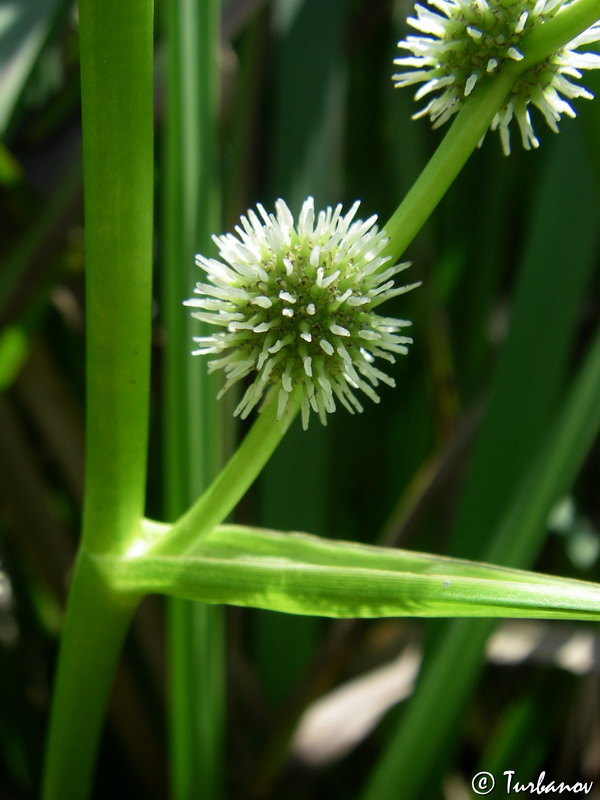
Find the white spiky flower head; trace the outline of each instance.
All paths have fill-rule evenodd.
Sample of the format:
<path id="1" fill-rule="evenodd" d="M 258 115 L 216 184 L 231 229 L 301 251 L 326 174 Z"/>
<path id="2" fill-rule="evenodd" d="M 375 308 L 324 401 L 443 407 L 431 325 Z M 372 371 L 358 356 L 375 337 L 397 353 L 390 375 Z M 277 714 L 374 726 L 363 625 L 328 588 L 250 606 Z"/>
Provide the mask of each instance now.
<path id="1" fill-rule="evenodd" d="M 380 255 L 388 240 L 375 224 L 376 215 L 365 221 L 355 219 L 359 205 L 358 201 L 343 215 L 341 205 L 315 214 L 313 199 L 309 197 L 303 204 L 297 224 L 285 202 L 279 198 L 271 215 L 260 205 L 243 216 L 235 233 L 212 237 L 218 247 L 221 261 L 198 255 L 195 262 L 206 272 L 209 282 L 196 284 L 195 298 L 185 302 L 196 309 L 193 316 L 220 329 L 208 336 L 194 337 L 199 346 L 193 354 L 218 356 L 207 364 L 210 372 L 222 368 L 227 376 L 219 396 L 248 375 L 253 377 L 234 413 L 245 419 L 271 385 L 277 388 L 277 418 L 281 417 L 295 387 L 302 387 L 302 425 L 306 429 L 311 408 L 325 425 L 327 413 L 335 411 L 337 399 L 349 412 L 363 411 L 355 391 L 360 390 L 375 402 L 380 401 L 375 389 L 380 382 L 393 386 L 393 379 L 373 365 L 377 357 L 393 363 L 395 354 L 405 354 L 411 339 L 400 332 L 411 322 L 377 315 L 373 310 L 384 301 L 412 289 L 415 284 L 395 288 L 393 278 L 409 264 L 384 267 L 390 258 Z"/>
<path id="2" fill-rule="evenodd" d="M 415 96 L 416 100 L 435 94 L 413 118 L 429 116 L 435 129 L 446 122 L 457 112 L 478 83 L 495 74 L 506 62 L 523 60 L 524 55 L 520 48 L 521 39 L 533 29 L 561 12 L 569 3 L 564 0 L 428 0 L 440 13 L 417 3 L 415 7 L 417 17 L 408 18 L 408 23 L 424 35 L 410 36 L 398 43 L 398 47 L 412 54 L 393 61 L 397 66 L 409 69 L 392 75 L 396 88 L 422 83 Z M 576 52 L 579 46 L 600 40 L 600 22 L 597 22 L 568 44 L 539 63 L 525 70 L 519 77 L 509 97 L 492 121 L 491 130 L 499 129 L 503 151 L 507 156 L 510 152 L 509 122 L 515 117 L 519 126 L 523 145 L 528 150 L 539 146 L 530 118 L 529 104 L 537 106 L 551 129 L 556 133 L 562 113 L 574 118 L 575 111 L 568 101 L 579 97 L 590 99 L 594 96 L 574 81 L 582 77 L 581 69 L 600 68 L 600 54 Z"/>

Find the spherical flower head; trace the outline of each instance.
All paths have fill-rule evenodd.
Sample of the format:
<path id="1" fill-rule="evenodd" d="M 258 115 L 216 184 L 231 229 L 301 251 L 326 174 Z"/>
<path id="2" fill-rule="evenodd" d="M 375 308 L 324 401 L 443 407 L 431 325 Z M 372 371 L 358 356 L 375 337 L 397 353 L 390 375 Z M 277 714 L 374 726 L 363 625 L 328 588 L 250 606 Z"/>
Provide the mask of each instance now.
<path id="1" fill-rule="evenodd" d="M 356 202 L 345 215 L 341 205 L 315 214 L 313 199 L 309 197 L 303 204 L 297 224 L 283 199 L 275 203 L 276 214 L 268 214 L 261 205 L 243 215 L 235 233 L 214 237 L 221 261 L 198 255 L 195 262 L 205 271 L 209 282 L 196 284 L 195 293 L 200 296 L 185 303 L 197 309 L 193 316 L 220 329 L 208 336 L 194 337 L 199 346 L 193 354 L 218 356 L 209 362 L 209 371 L 224 369 L 226 379 L 219 396 L 243 378 L 252 377 L 234 413 L 244 418 L 258 405 L 269 386 L 277 390 L 277 418 L 282 415 L 294 390 L 300 386 L 303 428 L 307 427 L 311 409 L 324 424 L 338 401 L 351 413 L 363 410 L 355 391 L 360 390 L 375 402 L 380 400 L 375 388 L 381 383 L 393 386 L 395 381 L 373 364 L 378 357 L 394 364 L 396 354 L 405 354 L 411 338 L 400 334 L 410 321 L 376 315 L 374 309 L 386 300 L 409 291 L 415 284 L 395 288 L 393 278 L 409 264 L 384 267 L 389 258 L 381 255 L 388 239 L 375 225 L 376 216 L 364 221 L 354 219 L 360 203 Z"/>
<path id="2" fill-rule="evenodd" d="M 506 62 L 523 60 L 524 55 L 520 48 L 521 41 L 526 34 L 560 12 L 567 3 L 563 0 L 428 0 L 441 14 L 417 3 L 415 7 L 417 16 L 408 19 L 408 23 L 424 35 L 410 36 L 397 44 L 399 48 L 409 51 L 412 55 L 395 59 L 395 65 L 408 69 L 392 76 L 396 87 L 423 83 L 415 95 L 416 100 L 435 94 L 413 118 L 429 115 L 434 127 L 439 127 L 457 113 L 478 83 L 495 74 Z M 575 111 L 568 101 L 578 97 L 590 99 L 594 96 L 574 81 L 582 77 L 581 69 L 600 68 L 600 55 L 593 53 L 581 53 L 576 51 L 581 45 L 600 41 L 600 23 L 596 23 L 566 46 L 523 72 L 518 79 L 509 97 L 492 121 L 491 130 L 499 129 L 503 151 L 507 156 L 510 152 L 509 122 L 515 117 L 519 126 L 523 145 L 527 149 L 540 146 L 534 132 L 528 106 L 533 103 L 540 110 L 551 129 L 555 132 L 562 114 L 574 117 Z"/>

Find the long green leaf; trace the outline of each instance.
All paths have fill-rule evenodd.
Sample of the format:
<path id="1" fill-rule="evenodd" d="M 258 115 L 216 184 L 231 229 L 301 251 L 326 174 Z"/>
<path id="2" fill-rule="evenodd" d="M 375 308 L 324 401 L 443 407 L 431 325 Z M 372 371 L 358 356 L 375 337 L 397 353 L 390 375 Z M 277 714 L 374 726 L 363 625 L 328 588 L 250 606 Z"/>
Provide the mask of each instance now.
<path id="1" fill-rule="evenodd" d="M 594 260 L 597 238 L 597 206 L 580 148 L 570 143 L 571 136 L 566 130 L 557 143 L 551 167 L 538 196 L 531 241 L 513 305 L 511 330 L 495 377 L 487 414 L 472 461 L 472 473 L 455 524 L 454 553 L 522 567 L 532 563 L 541 546 L 550 509 L 570 487 L 597 431 L 600 399 L 600 344 L 597 340 L 560 416 L 556 412 L 560 386 L 564 382 L 569 349 Z M 437 628 L 430 659 L 426 662 L 416 693 L 375 772 L 365 798 L 380 800 L 398 792 L 405 799 L 419 797 L 433 770 L 443 771 L 442 758 L 479 671 L 485 641 L 491 625 L 474 621 L 450 623 L 443 631 Z M 438 708 L 436 729 L 425 750 L 419 744 L 429 727 L 433 707 Z M 565 204 L 556 202 L 557 197 L 565 198 Z"/>
<path id="2" fill-rule="evenodd" d="M 4 136 L 33 69 L 54 28 L 71 5 L 71 0 L 36 0 L 36 2 L 20 2 L 20 0 L 9 1 L 3 3 L 0 9 L 0 136 Z"/>
<path id="3" fill-rule="evenodd" d="M 239 527 L 219 528 L 191 557 L 162 556 L 120 559 L 99 556 L 98 565 L 106 567 L 119 590 L 128 593 L 158 592 L 208 603 L 224 603 L 301 614 L 332 617 L 429 616 L 516 617 L 577 619 L 600 619 L 600 585 L 464 561 L 397 550 L 334 542 L 300 534 L 287 534 Z"/>
<path id="4" fill-rule="evenodd" d="M 161 265 L 164 322 L 168 333 L 165 351 L 165 408 L 163 432 L 165 510 L 169 520 L 179 516 L 207 486 L 219 464 L 221 427 L 215 399 L 216 381 L 207 375 L 205 363 L 190 356 L 193 335 L 201 334 L 200 326 L 181 306 L 201 276 L 194 262 L 195 253 L 208 251 L 211 235 L 218 227 L 219 211 L 216 148 L 218 86 L 217 59 L 219 0 L 196 1 L 184 0 L 165 5 L 164 17 L 167 46 L 167 112 L 165 130 L 165 191 L 163 207 L 164 247 Z M 177 800 L 184 800 L 194 794 L 194 787 L 201 786 L 206 799 L 219 797 L 222 768 L 224 669 L 223 620 L 219 609 L 173 600 L 169 605 L 170 687 L 171 699 L 169 723 L 170 776 L 171 794 Z"/>

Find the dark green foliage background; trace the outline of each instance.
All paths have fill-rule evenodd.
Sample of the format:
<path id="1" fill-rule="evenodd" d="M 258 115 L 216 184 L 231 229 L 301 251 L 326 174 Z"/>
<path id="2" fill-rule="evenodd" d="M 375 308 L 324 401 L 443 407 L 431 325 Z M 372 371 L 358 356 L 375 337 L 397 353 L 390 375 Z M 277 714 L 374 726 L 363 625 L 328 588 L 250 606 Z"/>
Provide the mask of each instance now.
<path id="1" fill-rule="evenodd" d="M 390 542 L 421 550 L 481 559 L 494 548 L 490 536 L 547 433 L 598 320 L 598 191 L 600 183 L 600 105 L 579 101 L 577 121 L 564 120 L 557 138 L 535 117 L 542 148 L 525 154 L 513 134 L 513 156 L 504 158 L 496 135 L 490 133 L 406 255 L 422 288 L 389 304 L 389 314 L 414 319 L 414 347 L 393 369 L 397 390 L 382 389 L 382 403 L 354 419 L 341 410 L 324 429 L 314 422 L 306 435 L 297 423 L 237 513 L 238 521 L 365 542 Z M 76 15 L 68 2 L 40 0 L 35 9 L 14 2 L 15 23 L 0 29 L 0 253 L 0 676 L 0 796 L 33 797 L 39 780 L 45 723 L 62 606 L 78 532 L 83 480 L 84 272 Z M 377 213 L 382 224 L 399 203 L 441 138 L 423 121 L 413 122 L 410 91 L 394 91 L 390 78 L 396 40 L 405 35 L 410 4 L 388 0 L 230 0 L 223 7 L 218 167 L 222 186 L 222 230 L 228 230 L 245 209 L 259 201 L 269 207 L 281 195 L 295 211 L 310 193 L 320 206 L 362 199 L 362 217 Z M 314 770 L 288 756 L 289 735 L 301 710 L 319 694 L 394 657 L 407 642 L 423 640 L 433 652 L 447 625 L 384 620 L 355 624 L 232 609 L 228 611 L 228 714 L 226 798 L 359 798 L 395 730 L 404 707 L 396 708 L 347 758 Z M 524 779 L 545 769 L 559 780 L 600 780 L 597 656 L 590 672 L 578 678 L 550 663 L 483 667 L 457 718 L 441 704 L 430 726 L 449 718 L 452 734 L 411 796 L 456 798 L 482 763 L 499 772 L 512 768 Z M 165 640 L 162 604 L 153 597 L 138 614 L 119 676 L 102 758 L 97 797 L 118 786 L 133 796 L 165 798 Z M 564 536 L 549 535 L 532 568 L 597 581 L 600 571 L 593 552 L 584 568 L 572 555 L 583 540 L 599 545 L 598 453 L 592 453 L 574 489 L 576 516 Z M 164 311 L 159 304 L 162 262 L 158 255 L 148 514 L 165 515 L 161 498 Z M 161 253 L 164 151 L 165 40 L 160 12 L 157 16 L 157 253 Z M 20 61 L 38 25 L 43 32 L 31 63 Z M 427 763 L 428 739 L 415 729 L 414 752 Z M 460 681 L 461 663 L 448 664 L 448 695 Z M 230 443 L 241 431 L 228 417 L 224 438 Z M 566 638 L 572 629 L 559 623 L 544 628 Z M 589 75 L 584 84 L 600 93 L 599 75 Z"/>

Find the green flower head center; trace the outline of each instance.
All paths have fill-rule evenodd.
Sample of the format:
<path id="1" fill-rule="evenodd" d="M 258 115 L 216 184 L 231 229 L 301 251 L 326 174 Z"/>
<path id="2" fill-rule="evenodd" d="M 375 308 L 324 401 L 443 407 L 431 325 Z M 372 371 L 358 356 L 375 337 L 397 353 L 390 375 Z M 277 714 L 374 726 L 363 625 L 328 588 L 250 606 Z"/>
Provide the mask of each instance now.
<path id="1" fill-rule="evenodd" d="M 330 252 L 316 264 L 312 264 L 306 247 L 297 242 L 284 257 L 280 254 L 263 264 L 268 279 L 256 281 L 256 296 L 246 303 L 247 320 L 239 324 L 231 323 L 231 330 L 246 330 L 249 323 L 256 335 L 251 339 L 241 333 L 239 337 L 240 359 L 256 358 L 259 363 L 261 353 L 269 353 L 274 356 L 271 377 L 290 376 L 292 381 L 304 376 L 307 365 L 334 376 L 340 375 L 343 370 L 343 360 L 331 341 L 332 335 L 341 339 L 350 358 L 359 356 L 357 342 L 379 337 L 369 326 L 370 315 L 359 310 L 361 304 L 369 308 L 372 300 L 362 294 L 362 281 L 351 281 L 354 273 L 352 259 L 346 259 L 335 263 Z M 345 301 L 352 297 L 354 301 L 353 306 L 348 306 Z"/>
<path id="2" fill-rule="evenodd" d="M 469 94 L 469 79 L 474 84 L 473 75 L 480 77 L 497 70 L 507 61 L 519 60 L 524 56 L 518 49 L 523 36 L 546 19 L 544 15 L 532 13 L 536 2 L 517 0 L 489 0 L 489 5 L 475 2 L 459 5 L 446 24 L 442 41 L 446 48 L 444 60 L 440 67 L 441 74 L 453 77 L 462 94 Z M 543 67 L 548 68 L 549 58 Z M 541 70 L 537 64 L 536 74 Z M 554 71 L 547 82 L 552 80 Z"/>

